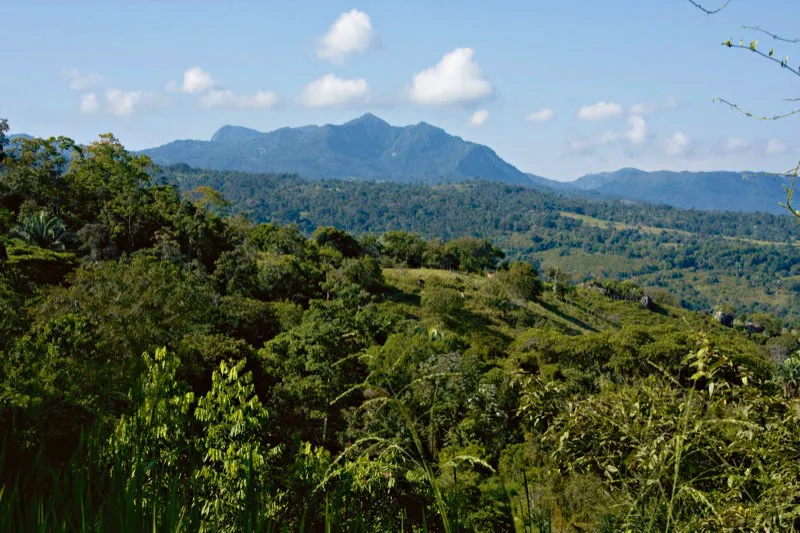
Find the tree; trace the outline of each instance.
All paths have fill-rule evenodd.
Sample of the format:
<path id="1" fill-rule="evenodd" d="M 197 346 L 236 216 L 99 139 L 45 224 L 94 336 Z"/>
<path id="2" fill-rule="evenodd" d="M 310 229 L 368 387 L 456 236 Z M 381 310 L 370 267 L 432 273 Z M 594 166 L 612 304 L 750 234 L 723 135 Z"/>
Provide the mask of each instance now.
<path id="1" fill-rule="evenodd" d="M 321 247 L 329 247 L 334 249 L 341 253 L 346 258 L 354 258 L 361 254 L 361 248 L 359 242 L 351 235 L 345 232 L 329 226 L 326 226 L 317 228 L 312 236 L 312 238 L 317 245 Z"/>
<path id="2" fill-rule="evenodd" d="M 4 118 L 0 118 L 0 165 L 4 160 L 6 156 L 4 149 L 8 143 L 7 133 L 9 130 L 8 121 Z"/>
<path id="3" fill-rule="evenodd" d="M 426 246 L 424 239 L 420 235 L 401 231 L 390 231 L 383 234 L 380 240 L 385 255 L 391 258 L 399 265 L 405 266 L 409 268 L 417 268 L 422 266 L 423 256 Z"/>
<path id="4" fill-rule="evenodd" d="M 176 374 L 181 364 L 178 357 L 161 348 L 156 350 L 153 358 L 145 352 L 142 357 L 146 368 L 138 385 L 129 395 L 135 410 L 129 415 L 123 415 L 119 420 L 109 441 L 109 454 L 113 459 L 114 467 L 125 469 L 120 473 L 131 482 L 138 480 L 142 484 L 143 506 L 156 505 L 167 496 L 170 485 L 187 483 L 188 473 L 181 467 L 186 464 L 189 451 L 188 437 L 191 432 L 191 411 L 195 402 L 194 395 L 185 384 L 176 381 Z"/>
<path id="5" fill-rule="evenodd" d="M 526 300 L 533 300 L 541 291 L 542 287 L 537 271 L 530 263 L 518 262 L 512 262 L 507 269 L 498 271 L 495 276 L 496 280 L 505 286 L 512 296 Z"/>
<path id="6" fill-rule="evenodd" d="M 71 200 L 71 195 L 67 193 L 69 185 L 65 175 L 69 162 L 69 152 L 76 148 L 74 141 L 65 137 L 52 137 L 47 139 L 22 137 L 15 139 L 13 151 L 4 152 L 2 180 L 0 180 L 0 206 L 18 214 L 25 204 L 26 210 L 32 210 L 47 208 L 59 216 Z"/>
<path id="7" fill-rule="evenodd" d="M 458 270 L 470 272 L 480 272 L 493 269 L 496 267 L 499 260 L 504 258 L 505 254 L 499 249 L 493 246 L 489 240 L 467 237 L 458 239 L 448 242 L 445 246 L 445 250 L 446 254 L 456 258 Z"/>
<path id="8" fill-rule="evenodd" d="M 72 192 L 71 198 L 73 211 L 81 214 L 86 221 L 98 221 L 105 225 L 112 240 L 116 241 L 117 249 L 129 252 L 149 243 L 142 230 L 149 225 L 150 219 L 159 218 L 159 213 L 153 211 L 152 196 L 146 186 L 151 182 L 150 173 L 155 166 L 148 157 L 128 152 L 112 134 L 102 134 L 99 140 L 80 150 L 76 150 L 67 176 Z"/>
<path id="9" fill-rule="evenodd" d="M 200 495 L 201 513 L 205 523 L 202 530 L 213 531 L 241 531 L 244 525 L 236 520 L 239 516 L 248 516 L 248 510 L 258 509 L 262 512 L 275 507 L 257 504 L 263 497 L 277 503 L 279 496 L 266 488 L 271 461 L 280 451 L 279 447 L 270 448 L 262 443 L 268 413 L 256 394 L 251 372 L 244 370 L 246 359 L 238 361 L 223 361 L 213 373 L 212 389 L 196 403 L 195 417 L 203 426 L 204 437 L 197 442 L 204 460 L 202 468 L 194 473 L 196 480 L 200 482 Z M 256 516 L 256 523 L 262 523 L 269 516 Z"/>

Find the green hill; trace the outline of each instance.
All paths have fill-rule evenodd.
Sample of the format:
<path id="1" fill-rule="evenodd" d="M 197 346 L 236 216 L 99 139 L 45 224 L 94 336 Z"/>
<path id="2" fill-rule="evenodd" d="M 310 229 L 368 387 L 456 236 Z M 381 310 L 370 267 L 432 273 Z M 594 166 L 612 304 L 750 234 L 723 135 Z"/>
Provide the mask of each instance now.
<path id="1" fill-rule="evenodd" d="M 761 257 L 762 276 L 777 270 L 791 244 L 756 240 L 792 236 L 784 216 L 702 213 L 578 200 L 506 185 L 469 182 L 433 187 L 334 181 L 313 182 L 282 175 L 224 174 L 176 167 L 154 179 L 146 157 L 130 153 L 112 136 L 103 136 L 65 166 L 58 140 L 24 140 L 0 162 L 0 530 L 25 531 L 611 531 L 786 530 L 800 518 L 796 500 L 800 489 L 800 362 L 797 333 L 769 314 L 733 317 L 723 305 L 715 316 L 682 309 L 669 294 L 625 280 L 596 279 L 576 284 L 558 266 L 515 260 L 525 253 L 591 254 L 595 245 L 632 254 L 608 259 L 645 269 L 657 242 L 680 252 L 674 272 L 715 274 L 715 270 Z M 261 209 L 261 218 L 293 215 L 303 227 L 244 219 L 212 186 L 217 179 L 241 208 Z M 461 237 L 427 238 L 388 225 L 419 224 L 428 234 L 442 227 Z M 319 223 L 327 217 L 343 217 L 351 225 L 377 224 L 358 234 Z M 714 245 L 697 253 L 682 244 L 709 240 L 713 228 Z M 473 234 L 481 231 L 505 236 L 502 244 Z"/>
<path id="2" fill-rule="evenodd" d="M 609 200 L 581 199 L 553 192 L 482 182 L 475 182 L 434 186 L 305 180 L 291 175 L 266 175 L 167 168 L 159 179 L 178 184 L 185 192 L 203 184 L 221 191 L 233 204 L 234 211 L 249 214 L 254 220 L 298 225 L 308 235 L 321 225 L 332 225 L 357 233 L 380 233 L 392 230 L 416 231 L 428 238 L 452 239 L 463 236 L 489 238 L 514 258 L 532 261 L 541 267 L 557 267 L 578 282 L 595 278 L 630 279 L 652 290 L 666 290 L 681 304 L 693 310 L 711 310 L 721 306 L 731 306 L 741 315 L 767 310 L 793 323 L 800 317 L 798 299 L 800 263 L 796 245 L 800 232 L 794 218 L 760 213 L 706 212 Z"/>

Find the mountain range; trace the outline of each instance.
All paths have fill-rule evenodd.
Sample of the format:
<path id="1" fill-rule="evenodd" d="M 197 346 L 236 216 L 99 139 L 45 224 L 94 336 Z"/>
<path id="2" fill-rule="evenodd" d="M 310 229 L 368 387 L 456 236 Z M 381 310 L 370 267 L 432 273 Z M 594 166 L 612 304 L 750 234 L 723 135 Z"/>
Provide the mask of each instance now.
<path id="1" fill-rule="evenodd" d="M 209 140 L 181 140 L 141 151 L 160 165 L 184 164 L 197 168 L 265 173 L 290 173 L 313 179 L 353 179 L 434 184 L 479 179 L 555 191 L 572 196 L 621 199 L 705 210 L 783 213 L 787 212 L 779 204 L 786 200 L 785 186 L 790 184 L 789 178 L 761 172 L 743 172 L 721 171 L 703 172 L 645 171 L 633 168 L 586 175 L 572 182 L 565 182 L 525 173 L 502 159 L 490 147 L 470 142 L 424 122 L 403 127 L 393 126 L 372 114 L 367 114 L 340 125 L 287 127 L 265 133 L 249 128 L 227 125 L 219 129 Z"/>
<path id="2" fill-rule="evenodd" d="M 724 171 L 702 172 L 684 172 L 662 171 L 648 172 L 632 168 L 626 168 L 613 172 L 590 174 L 582 177 L 570 184 L 576 188 L 603 196 L 665 204 L 682 208 L 751 212 L 759 211 L 780 214 L 787 213 L 779 204 L 786 201 L 786 193 L 783 188 L 791 183 L 790 178 L 761 172 L 738 172 Z"/>
<path id="3" fill-rule="evenodd" d="M 518 185 L 531 185 L 531 178 L 503 160 L 491 148 L 463 140 L 425 122 L 403 127 L 392 126 L 374 115 L 367 114 L 341 125 L 307 126 L 296 128 L 283 128 L 267 133 L 235 126 L 225 126 L 218 130 L 209 141 L 188 140 L 175 142 L 143 151 L 157 163 L 165 165 L 183 163 L 199 168 L 261 172 L 296 173 L 309 178 L 361 179 L 437 183 L 478 178 Z"/>

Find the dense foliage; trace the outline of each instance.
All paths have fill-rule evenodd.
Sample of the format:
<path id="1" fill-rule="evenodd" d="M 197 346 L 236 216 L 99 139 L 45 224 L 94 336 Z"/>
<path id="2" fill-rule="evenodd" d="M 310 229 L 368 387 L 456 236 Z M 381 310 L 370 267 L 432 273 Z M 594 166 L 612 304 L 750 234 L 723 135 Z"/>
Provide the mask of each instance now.
<path id="1" fill-rule="evenodd" d="M 187 191 L 204 184 L 220 191 L 241 211 L 260 221 L 296 225 L 305 233 L 312 233 L 317 226 L 331 225 L 352 232 L 377 234 L 399 230 L 419 233 L 427 238 L 452 239 L 467 235 L 491 240 L 512 258 L 536 263 L 542 270 L 554 266 L 578 282 L 600 277 L 632 280 L 652 290 L 665 289 L 688 309 L 709 310 L 726 305 L 733 306 L 739 315 L 765 311 L 782 316 L 793 323 L 800 318 L 800 300 L 796 297 L 800 288 L 800 255 L 797 248 L 800 229 L 792 217 L 760 213 L 708 212 L 626 202 L 587 200 L 529 189 L 482 182 L 430 186 L 350 181 L 308 181 L 292 175 L 265 175 L 193 170 L 181 165 L 163 170 L 158 181 L 175 184 Z"/>
<path id="2" fill-rule="evenodd" d="M 212 188 L 194 187 L 188 195 L 150 178 L 154 171 L 148 158 L 127 152 L 114 137 L 106 136 L 85 148 L 64 139 L 28 139 L 3 152 L 0 173 L 0 530 L 176 531 L 369 531 L 788 530 L 799 525 L 800 367 L 796 337 L 771 316 L 752 317 L 752 327 L 725 327 L 710 317 L 689 312 L 632 283 L 601 280 L 583 286 L 571 285 L 554 266 L 545 279 L 530 262 L 518 261 L 472 231 L 433 241 L 400 228 L 358 235 L 324 224 L 302 227 L 252 222 L 227 212 L 237 209 Z M 498 201 L 465 185 L 456 193 Z M 296 194 L 301 199 L 313 185 L 295 180 Z M 774 234 L 791 230 L 778 218 Z M 451 197 L 432 197 L 429 207 Z"/>

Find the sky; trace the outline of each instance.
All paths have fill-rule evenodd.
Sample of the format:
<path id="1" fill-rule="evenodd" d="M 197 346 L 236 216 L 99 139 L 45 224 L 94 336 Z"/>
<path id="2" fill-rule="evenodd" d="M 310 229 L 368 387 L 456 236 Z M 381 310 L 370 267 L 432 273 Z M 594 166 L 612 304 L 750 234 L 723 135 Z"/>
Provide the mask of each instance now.
<path id="1" fill-rule="evenodd" d="M 752 112 L 771 116 L 792 110 L 800 78 L 749 51 L 725 48 L 721 42 L 759 39 L 757 48 L 800 65 L 800 45 L 781 42 L 741 26 L 756 26 L 793 38 L 800 15 L 798 0 L 734 0 L 717 15 L 706 15 L 685 0 L 492 0 L 385 0 L 346 2 L 335 0 L 250 1 L 228 0 L 0 0 L 4 53 L 0 77 L 0 117 L 8 118 L 12 131 L 40 136 L 65 135 L 85 144 L 105 132 L 113 132 L 129 149 L 138 150 L 180 139 L 207 139 L 227 123 L 266 131 L 309 124 L 340 124 L 369 111 L 397 126 L 427 121 L 469 141 L 485 144 L 521 170 L 558 180 L 571 180 L 588 173 L 635 167 L 647 170 L 765 170 L 779 173 L 795 166 L 800 155 L 800 115 L 776 121 L 751 120 L 713 99 L 720 96 Z M 705 0 L 707 7 L 716 7 L 723 0 Z"/>

